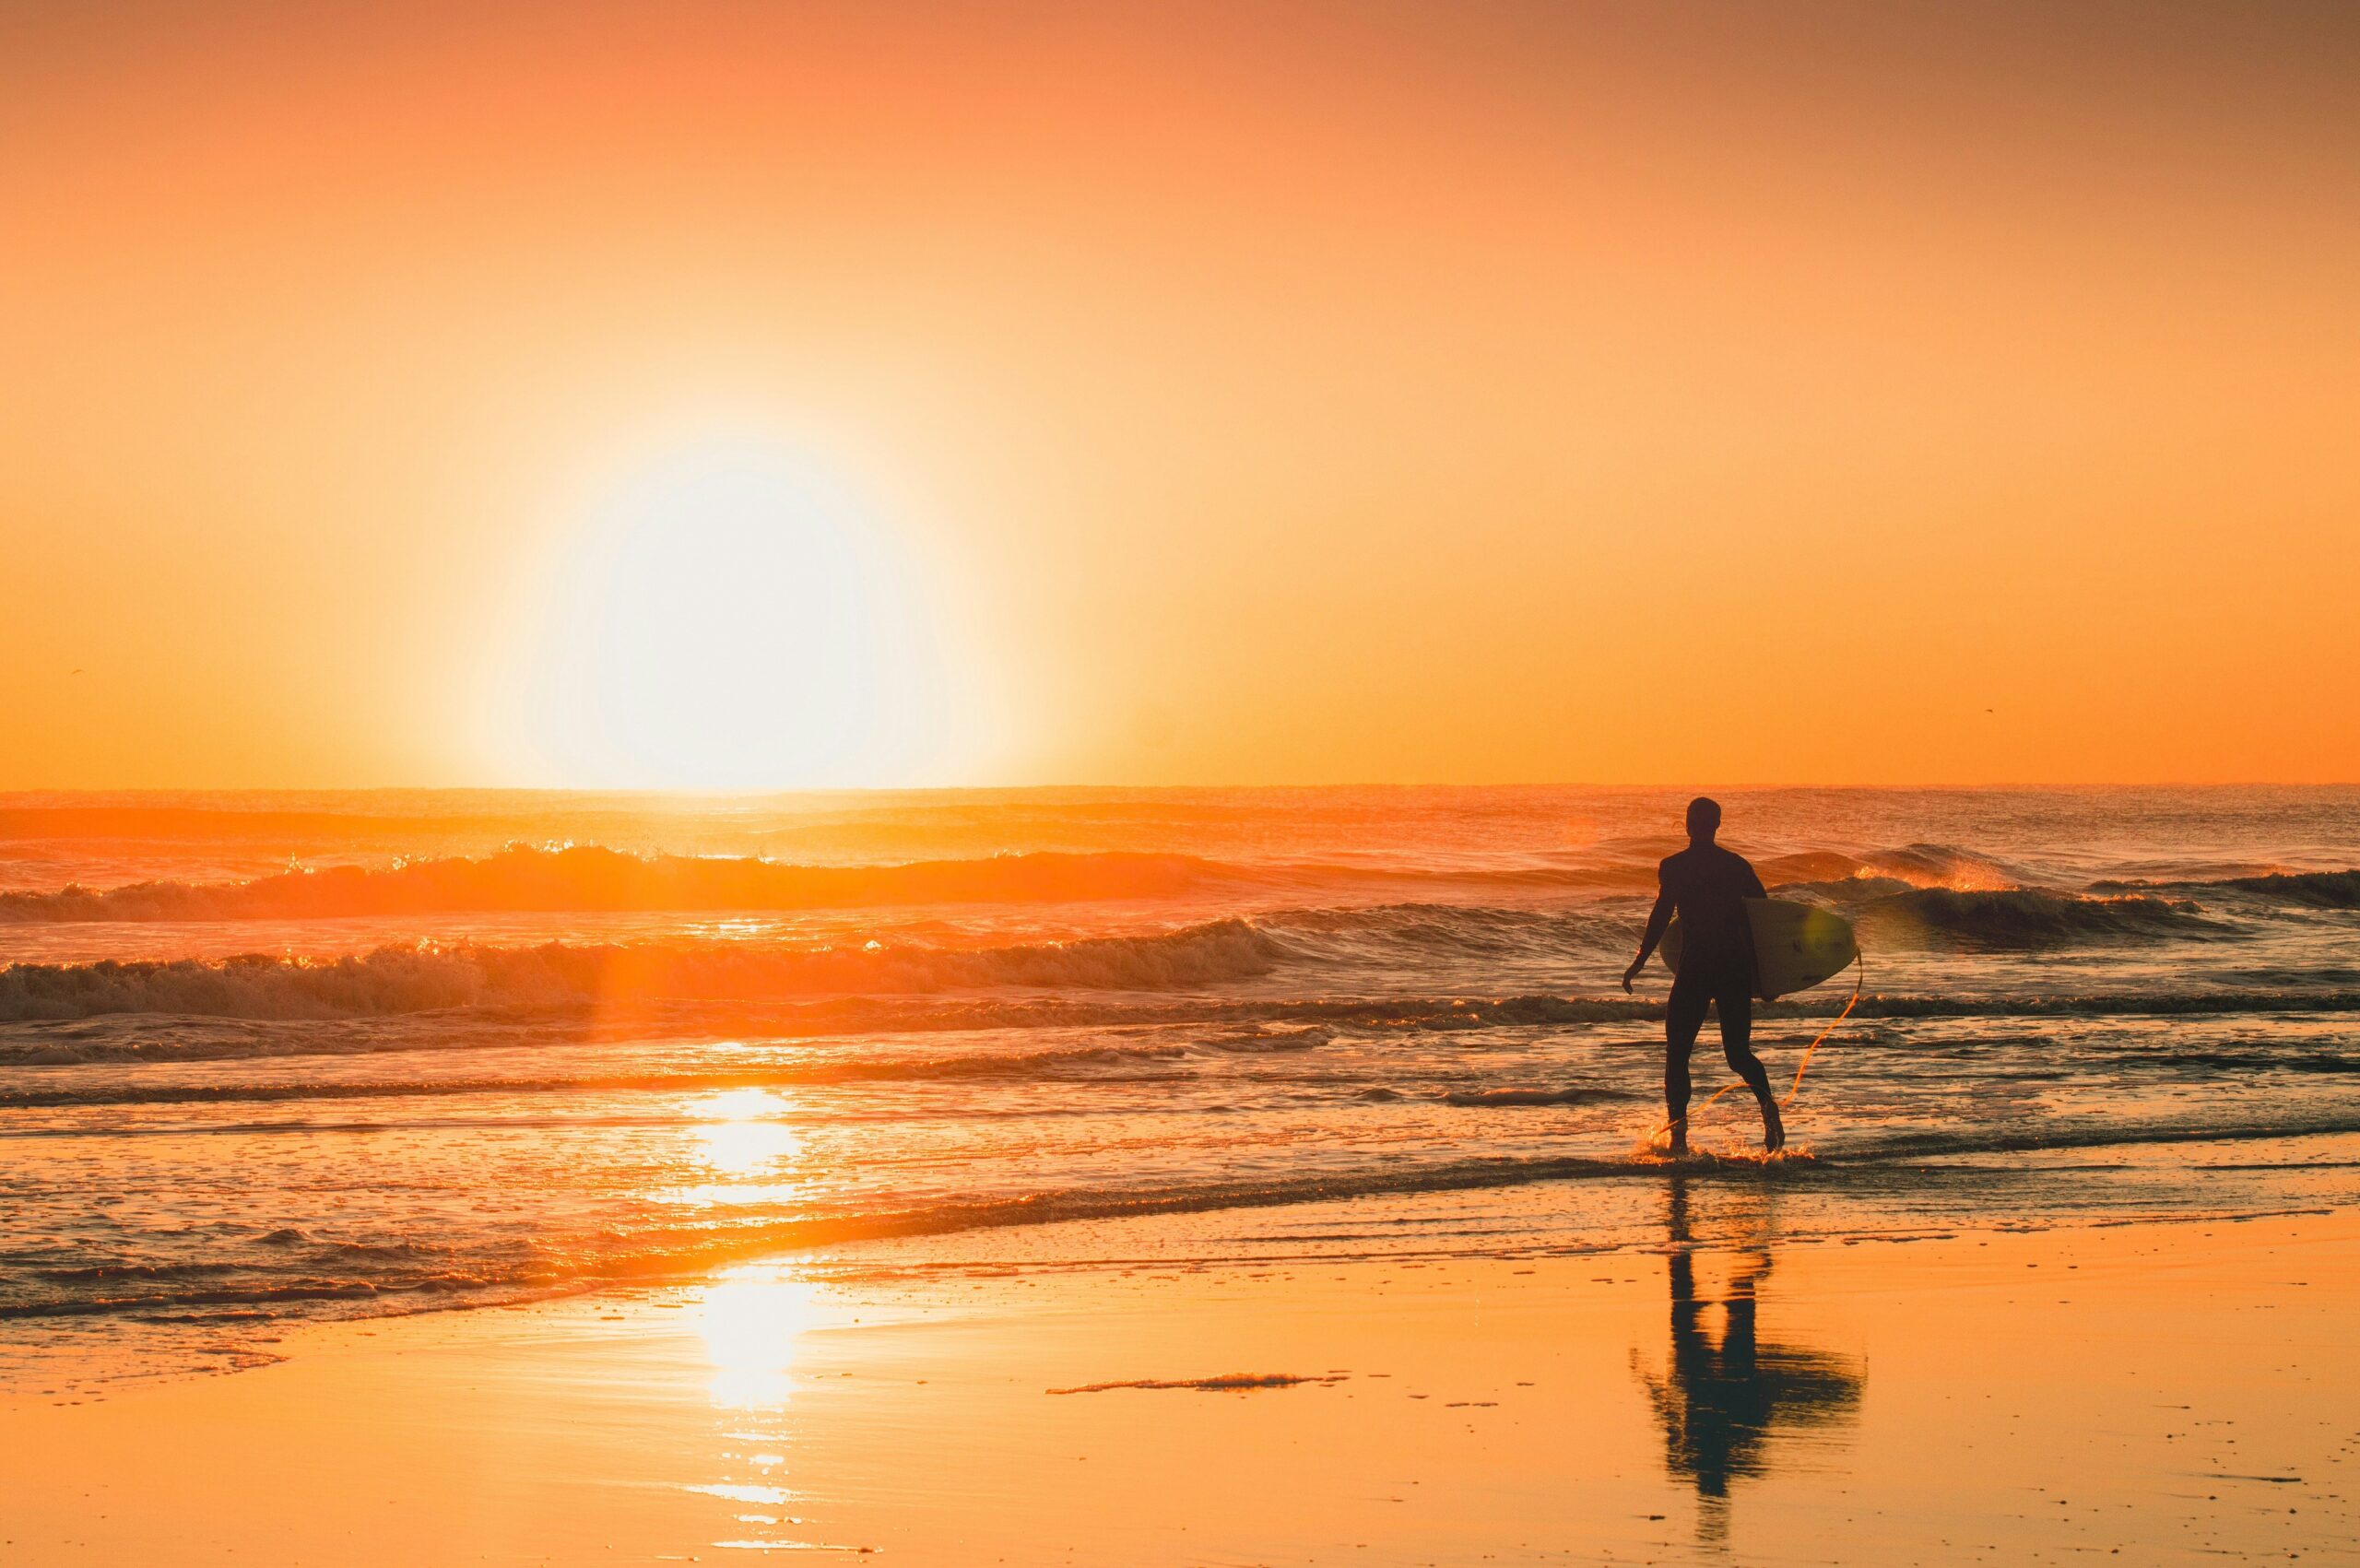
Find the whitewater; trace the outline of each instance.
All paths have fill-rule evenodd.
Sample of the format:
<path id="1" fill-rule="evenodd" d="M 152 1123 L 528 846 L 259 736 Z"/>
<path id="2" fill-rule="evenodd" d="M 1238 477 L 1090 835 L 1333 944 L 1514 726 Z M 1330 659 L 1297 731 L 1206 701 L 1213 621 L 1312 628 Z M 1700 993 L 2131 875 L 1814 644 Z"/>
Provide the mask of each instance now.
<path id="1" fill-rule="evenodd" d="M 1646 1245 L 1660 1066 L 1661 969 L 1626 997 L 1616 984 L 1647 909 L 1656 859 L 1677 848 L 1682 793 L 1637 789 L 1395 789 L 949 792 L 725 799 L 478 792 L 0 796 L 0 1349 L 15 1356 L 100 1350 L 132 1369 L 257 1354 L 287 1320 L 485 1305 L 557 1291 L 631 1288 L 770 1253 L 1166 1214 L 1178 1252 L 1206 1257 L 1384 1247 L 1389 1196 L 1466 1194 L 1451 1235 L 1419 1227 L 1416 1246 L 1504 1251 Z M 1827 904 L 1857 922 L 1867 963 L 1862 1000 L 1820 1055 L 1789 1117 L 1799 1156 L 1764 1166 L 1742 1095 L 1703 1114 L 1707 1179 L 1780 1184 L 1792 1231 L 1826 1237 L 2271 1212 L 2352 1201 L 2360 1185 L 2360 789 L 1726 791 L 1726 837 L 1781 895 Z M 1756 1041 L 1777 1079 L 1848 996 L 1851 978 L 1763 1009 Z M 1698 1082 L 1721 1081 L 1708 1027 Z"/>

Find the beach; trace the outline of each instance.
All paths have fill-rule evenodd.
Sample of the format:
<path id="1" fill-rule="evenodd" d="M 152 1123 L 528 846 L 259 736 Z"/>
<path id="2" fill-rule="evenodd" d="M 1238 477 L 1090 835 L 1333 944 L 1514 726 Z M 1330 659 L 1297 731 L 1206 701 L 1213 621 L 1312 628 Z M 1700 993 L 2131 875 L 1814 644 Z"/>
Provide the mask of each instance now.
<path id="1" fill-rule="evenodd" d="M 1620 990 L 1682 800 L 1660 790 L 996 791 L 702 800 L 502 793 L 9 797 L 0 803 L 0 1310 L 10 1562 L 661 1561 L 825 1549 L 918 1562 L 2025 1561 L 2090 1552 L 2145 1562 L 2350 1553 L 2353 1216 L 2360 1210 L 2360 1114 L 2353 1106 L 2360 802 L 2351 790 L 1731 791 L 1727 836 L 1781 896 L 1853 923 L 1860 964 L 1756 1016 L 1792 1143 L 1774 1161 L 1706 1027 L 1687 1161 L 1665 1153 L 1661 966 Z"/>
<path id="2" fill-rule="evenodd" d="M 0 3 L 0 1568 L 650 1563 L 852 1557 L 925 1565 L 2360 1563 L 2360 699 L 2350 627 L 2360 578 L 2360 6 L 1764 0 L 820 5 Z"/>
<path id="3" fill-rule="evenodd" d="M 723 1562 L 763 1552 L 872 1553 L 901 1562 L 1800 1562 L 2351 1561 L 2360 1443 L 2348 1403 L 2360 1359 L 2347 1328 L 2360 1302 L 2360 1225 L 2351 1212 L 1789 1244 L 1764 1227 L 1761 1178 L 1666 1178 L 1653 1196 L 1722 1240 L 1566 1255 L 1537 1196 L 1526 1256 L 1448 1247 L 1464 1210 L 1397 1256 L 1196 1260 L 1160 1220 L 1055 1228 L 1017 1246 L 879 1246 L 755 1266 L 657 1291 L 299 1330 L 264 1369 L 116 1389 L 91 1402 L 12 1397 L 5 1518 L 12 1562 Z M 1415 1229 L 1421 1206 L 1392 1199 L 1266 1215 L 1273 1232 Z M 1751 1354 L 1729 1304 L 1751 1301 Z"/>

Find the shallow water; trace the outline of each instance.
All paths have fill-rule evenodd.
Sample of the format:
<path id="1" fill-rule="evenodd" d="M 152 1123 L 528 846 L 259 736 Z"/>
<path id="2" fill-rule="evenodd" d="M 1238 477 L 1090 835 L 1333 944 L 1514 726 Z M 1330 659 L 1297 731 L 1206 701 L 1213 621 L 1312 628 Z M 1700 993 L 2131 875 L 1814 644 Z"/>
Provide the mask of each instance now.
<path id="1" fill-rule="evenodd" d="M 229 1354 L 288 1319 L 473 1304 L 603 1281 L 669 1277 L 776 1248 L 866 1236 L 966 1233 L 1127 1213 L 1246 1214 L 1269 1205 L 1424 1191 L 1513 1194 L 1547 1183 L 1552 1235 L 1611 1239 L 1633 1197 L 1660 1179 L 1644 1143 L 1658 1120 L 1660 969 L 1630 998 L 1617 987 L 1682 800 L 1660 791 L 1394 789 L 985 793 L 714 802 L 507 794 L 8 797 L 0 815 L 0 1337 L 20 1350 L 100 1342 L 129 1366 L 170 1361 L 193 1341 Z M 2360 790 L 1775 792 L 1729 794 L 1727 838 L 1784 894 L 1828 903 L 1858 921 L 1866 969 L 1764 1011 L 1756 1038 L 1779 1080 L 1860 980 L 1864 997 L 1811 1066 L 1790 1115 L 1800 1160 L 1722 1175 L 1777 1184 L 1824 1227 L 2046 1223 L 2348 1200 L 2357 1189 L 2341 1135 L 2360 1132 Z M 1759 1134 L 1741 1093 L 1701 1114 L 1698 1142 L 1732 1157 Z M 1252 1225 L 1184 1226 L 1217 1249 Z M 1726 1081 L 1707 1031 L 1699 1087 Z M 2201 1142 L 2202 1180 L 2174 1151 Z"/>

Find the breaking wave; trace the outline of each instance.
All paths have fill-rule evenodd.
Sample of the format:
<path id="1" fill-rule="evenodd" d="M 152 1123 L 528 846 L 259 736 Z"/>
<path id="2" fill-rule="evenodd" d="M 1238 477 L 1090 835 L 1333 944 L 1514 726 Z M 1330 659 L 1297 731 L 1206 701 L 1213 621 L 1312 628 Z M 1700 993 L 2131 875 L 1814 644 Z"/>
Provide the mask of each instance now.
<path id="1" fill-rule="evenodd" d="M 2029 889 L 1961 892 L 1940 887 L 1877 899 L 1863 909 L 1863 918 L 1888 930 L 1911 934 L 1929 943 L 1997 949 L 2041 949 L 2094 942 L 2201 936 L 2222 930 L 2195 902 L 2143 894 L 2082 896 Z"/>
<path id="2" fill-rule="evenodd" d="M 1242 892 L 1424 897 L 1431 889 L 1491 889 L 1513 899 L 1649 893 L 1655 886 L 1655 861 L 1641 855 L 1609 855 L 1602 863 L 1547 856 L 1479 866 L 1446 863 L 1377 865 L 1316 860 L 1238 863 L 1178 853 L 1045 851 L 889 864 L 800 864 L 748 856 L 634 854 L 595 844 L 512 845 L 490 855 L 415 859 L 375 867 L 349 865 L 295 868 L 245 881 L 154 880 L 118 887 L 0 891 L 0 924 L 226 922 L 499 913 L 725 911 L 776 913 L 901 905 L 1113 902 Z M 1918 844 L 1858 854 L 1813 851 L 1766 857 L 1760 867 L 1767 884 L 1847 898 L 1899 888 L 1984 891 L 2019 887 L 2024 878 L 2005 864 L 1948 845 Z"/>
<path id="3" fill-rule="evenodd" d="M 2281 902 L 2322 908 L 2360 909 L 2360 869 L 2333 872 L 2274 874 L 2224 879 L 2197 886 L 2230 889 L 2244 892 L 2258 893 Z"/>
<path id="4" fill-rule="evenodd" d="M 1040 853 L 879 866 L 797 866 L 754 858 L 633 855 L 598 846 L 512 847 L 490 856 L 415 861 L 375 869 L 351 866 L 296 870 L 236 883 L 146 882 L 102 891 L 75 885 L 55 892 L 0 892 L 0 919 L 20 922 L 165 922 L 305 919 L 463 912 L 794 910 L 943 902 L 1044 902 L 1171 897 L 1223 880 L 1223 867 L 1186 855 L 1131 853 Z"/>
<path id="5" fill-rule="evenodd" d="M 151 881 L 102 890 L 75 884 L 54 891 L 0 890 L 0 924 L 218 922 L 498 913 L 791 912 L 940 904 L 1033 904 L 1160 900 L 1208 894 L 1331 894 L 1358 898 L 1440 888 L 1492 889 L 1509 895 L 1639 892 L 1654 888 L 1653 863 L 1375 866 L 1319 861 L 1234 863 L 1174 853 L 1048 851 L 891 864 L 809 865 L 748 857 L 631 854 L 598 845 L 512 846 L 487 856 L 414 860 L 375 868 L 351 865 L 294 869 L 240 882 Z"/>
<path id="6" fill-rule="evenodd" d="M 565 1008 L 665 997 L 760 998 L 838 993 L 889 994 L 1017 987 L 1145 992 L 1198 986 L 1265 975 L 1289 955 L 1285 944 L 1244 920 L 1226 919 L 1158 934 L 967 950 L 878 947 L 803 950 L 682 945 L 491 947 L 387 947 L 361 955 L 320 961 L 250 955 L 221 961 L 108 961 L 80 965 L 17 964 L 0 971 L 0 1020 L 59 1020 L 132 1012 L 278 1020 L 373 1016 L 466 1008 Z"/>
<path id="7" fill-rule="evenodd" d="M 1766 885 L 1776 888 L 1819 886 L 1835 888 L 1847 883 L 1984 891 L 2013 889 L 2031 879 L 2022 869 L 1984 855 L 1945 844 L 1915 843 L 1894 848 L 1847 853 L 1829 850 L 1798 852 L 1764 857 L 1756 867 Z"/>

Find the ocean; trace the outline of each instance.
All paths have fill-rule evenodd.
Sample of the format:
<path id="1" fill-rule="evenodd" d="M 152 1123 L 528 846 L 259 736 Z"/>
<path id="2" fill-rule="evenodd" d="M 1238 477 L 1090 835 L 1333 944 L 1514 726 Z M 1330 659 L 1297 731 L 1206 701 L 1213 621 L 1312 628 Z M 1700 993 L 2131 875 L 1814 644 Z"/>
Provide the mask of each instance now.
<path id="1" fill-rule="evenodd" d="M 263 1360 L 290 1321 L 490 1305 L 578 1289 L 635 1289 L 785 1251 L 827 1258 L 904 1237 L 950 1260 L 1086 1253 L 1091 1220 L 1167 1214 L 1168 1263 L 1326 1254 L 1581 1251 L 1660 1244 L 1660 966 L 1628 997 L 1619 986 L 1686 796 L 1660 789 L 1400 787 L 938 792 L 725 799 L 502 792 L 12 796 L 0 807 L 0 1376 L 51 1377 L 60 1357 L 124 1375 Z M 1755 1041 L 1783 1091 L 1807 1043 L 1860 991 L 1799 1085 L 1788 1160 L 1758 1160 L 1759 1121 L 1741 1091 L 1698 1113 L 1696 1177 L 1776 1199 L 1784 1233 L 1824 1239 L 2283 1212 L 2360 1198 L 2360 788 L 1729 791 L 1723 835 L 1781 896 L 1828 904 L 1858 923 L 1862 969 L 1760 1011 Z M 1729 1081 L 1710 1023 L 1695 1056 L 1700 1097 Z"/>

